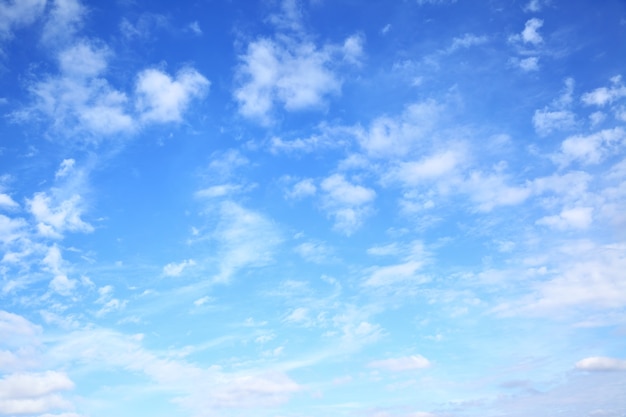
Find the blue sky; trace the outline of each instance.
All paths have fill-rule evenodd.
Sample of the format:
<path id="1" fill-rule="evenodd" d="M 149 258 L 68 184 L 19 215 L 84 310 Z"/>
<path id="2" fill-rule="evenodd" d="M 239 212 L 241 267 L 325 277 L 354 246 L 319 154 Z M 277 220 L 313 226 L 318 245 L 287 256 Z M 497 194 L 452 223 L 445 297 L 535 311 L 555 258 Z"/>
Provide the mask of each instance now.
<path id="1" fill-rule="evenodd" d="M 0 417 L 239 417 L 473 417 L 623 417 L 626 412 L 626 2 L 619 0 L 482 0 L 341 0 L 177 1 L 0 0 Z"/>

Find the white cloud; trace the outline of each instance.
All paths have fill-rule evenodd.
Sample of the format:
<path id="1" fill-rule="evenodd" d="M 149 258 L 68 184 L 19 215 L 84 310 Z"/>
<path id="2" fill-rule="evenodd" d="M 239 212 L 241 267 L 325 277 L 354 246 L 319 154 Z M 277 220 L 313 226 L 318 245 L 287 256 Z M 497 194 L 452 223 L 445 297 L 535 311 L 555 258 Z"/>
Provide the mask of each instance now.
<path id="1" fill-rule="evenodd" d="M 468 193 L 470 198 L 476 203 L 479 211 L 488 212 L 499 206 L 517 205 L 522 203 L 531 195 L 532 189 L 526 184 L 522 186 L 512 186 L 507 184 L 507 177 L 500 173 L 486 174 L 475 171 L 470 173 L 469 178 L 462 184 L 461 188 L 464 192 Z"/>
<path id="2" fill-rule="evenodd" d="M 626 360 L 616 359 L 618 358 L 602 357 L 589 357 L 576 362 L 576 368 L 581 370 L 588 371 L 626 371 Z"/>
<path id="3" fill-rule="evenodd" d="M 359 35 L 352 35 L 345 40 L 343 46 L 343 53 L 344 59 L 348 62 L 352 64 L 359 64 L 363 55 L 364 40 L 363 36 Z"/>
<path id="4" fill-rule="evenodd" d="M 530 57 L 519 60 L 519 65 L 522 70 L 527 72 L 540 70 L 539 69 L 539 58 L 537 57 Z"/>
<path id="5" fill-rule="evenodd" d="M 394 372 L 405 371 L 428 368 L 432 365 L 429 360 L 420 355 L 413 355 L 408 357 L 396 358 L 389 359 L 370 362 L 367 366 L 374 368 L 381 369 Z"/>
<path id="6" fill-rule="evenodd" d="M 309 322 L 310 320 L 308 316 L 309 315 L 309 311 L 308 309 L 303 307 L 299 307 L 299 308 L 294 309 L 284 320 L 289 323 L 298 323 Z"/>
<path id="7" fill-rule="evenodd" d="M 64 159 L 62 162 L 60 167 L 55 174 L 55 179 L 66 177 L 72 173 L 74 171 L 75 161 L 74 159 Z"/>
<path id="8" fill-rule="evenodd" d="M 219 184 L 221 185 L 216 185 L 205 188 L 196 192 L 195 195 L 201 198 L 217 198 L 230 196 L 237 193 L 242 191 L 243 186 L 236 184 Z"/>
<path id="9" fill-rule="evenodd" d="M 32 84 L 29 88 L 35 102 L 28 108 L 13 115 L 17 120 L 26 121 L 40 114 L 46 116 L 52 123 L 52 127 L 59 133 L 69 136 L 84 132 L 94 135 L 109 135 L 132 132 L 136 127 L 132 118 L 127 109 L 128 98 L 123 92 L 113 89 L 105 79 L 100 77 L 107 67 L 108 50 L 88 42 L 82 41 L 62 51 L 59 56 L 60 75 L 50 76 L 42 81 Z"/>
<path id="10" fill-rule="evenodd" d="M 202 97 L 211 83 L 193 68 L 185 68 L 179 71 L 174 78 L 157 69 L 147 69 L 138 74 L 134 90 L 130 95 L 112 87 L 104 76 L 108 68 L 108 60 L 113 56 L 108 48 L 92 41 L 81 40 L 62 50 L 58 53 L 59 74 L 46 77 L 41 81 L 35 82 L 28 87 L 34 101 L 30 106 L 11 114 L 15 120 L 25 122 L 43 116 L 52 123 L 53 131 L 63 138 L 72 138 L 79 137 L 83 140 L 97 142 L 103 137 L 135 133 L 144 124 L 155 123 L 180 122 L 192 99 Z"/>
<path id="11" fill-rule="evenodd" d="M 576 124 L 576 117 L 574 113 L 568 110 L 558 110 L 552 111 L 545 109 L 541 110 L 536 110 L 532 119 L 534 127 L 538 134 L 545 136 L 556 130 L 565 130 L 572 129 Z"/>
<path id="12" fill-rule="evenodd" d="M 565 85 L 561 95 L 550 104 L 542 109 L 536 110 L 533 117 L 533 124 L 537 133 L 542 136 L 546 136 L 554 131 L 563 130 L 568 130 L 576 127 L 576 115 L 570 109 L 572 103 L 573 103 L 574 81 L 571 77 L 565 80 Z"/>
<path id="13" fill-rule="evenodd" d="M 453 40 L 451 45 L 445 51 L 445 53 L 449 54 L 454 52 L 460 49 L 465 49 L 474 46 L 484 44 L 489 40 L 486 36 L 478 36 L 470 33 L 466 33 L 461 37 L 455 37 Z"/>
<path id="14" fill-rule="evenodd" d="M 423 265 L 423 263 L 418 261 L 409 261 L 405 263 L 381 267 L 376 267 L 374 270 L 364 283 L 365 286 L 372 287 L 387 286 L 395 283 L 417 278 L 416 273 Z"/>
<path id="15" fill-rule="evenodd" d="M 237 271 L 246 267 L 265 265 L 271 261 L 273 253 L 276 247 L 282 240 L 281 236 L 274 224 L 259 213 L 247 209 L 233 202 L 224 202 L 221 206 L 220 221 L 214 235 L 220 246 L 219 253 L 219 273 L 213 278 L 216 283 L 227 283 Z"/>
<path id="16" fill-rule="evenodd" d="M 280 12 L 271 14 L 268 18 L 268 21 L 279 29 L 283 30 L 300 31 L 302 28 L 302 22 L 303 12 L 300 6 L 300 2 L 297 0 L 282 0 L 281 3 Z"/>
<path id="17" fill-rule="evenodd" d="M 100 47 L 86 41 L 81 41 L 60 52 L 58 58 L 60 70 L 70 77 L 88 78 L 98 76 L 106 70 L 108 65 L 107 59 L 110 54 L 109 50 L 105 47 Z"/>
<path id="18" fill-rule="evenodd" d="M 347 181 L 343 175 L 339 174 L 333 174 L 322 181 L 320 187 L 324 193 L 323 198 L 323 207 L 335 220 L 334 228 L 348 235 L 352 234 L 355 231 L 361 226 L 364 219 L 369 213 L 371 209 L 370 205 L 376 197 L 375 191 L 360 185 L 356 185 Z"/>
<path id="19" fill-rule="evenodd" d="M 601 162 L 606 156 L 619 147 L 623 146 L 626 141 L 626 131 L 620 127 L 616 127 L 611 129 L 606 129 L 587 135 L 576 135 L 568 137 L 562 142 L 560 153 L 553 156 L 554 161 L 562 165 L 567 165 L 575 161 L 578 161 L 583 164 L 596 164 Z"/>
<path id="20" fill-rule="evenodd" d="M 289 198 L 298 199 L 310 196 L 315 195 L 317 191 L 317 188 L 314 183 L 313 179 L 304 179 L 299 181 L 293 185 L 292 189 L 287 192 L 287 197 Z"/>
<path id="21" fill-rule="evenodd" d="M 38 230 L 41 235 L 54 238 L 61 238 L 66 231 L 79 232 L 83 232 L 87 233 L 93 231 L 93 227 L 81 219 L 84 210 L 81 195 L 74 195 L 64 200 L 58 202 L 59 198 L 44 192 L 39 192 L 34 195 L 32 199 L 27 199 L 27 205 L 29 210 L 35 218 Z"/>
<path id="22" fill-rule="evenodd" d="M 284 43 L 277 40 L 260 39 L 249 44 L 247 52 L 240 57 L 241 63 L 237 70 L 240 86 L 234 91 L 235 98 L 239 103 L 239 111 L 245 116 L 267 122 L 274 106 L 279 102 L 287 111 L 291 111 L 322 106 L 327 95 L 339 93 L 341 83 L 330 67 L 334 56 L 329 49 L 319 49 L 310 42 L 290 42 Z"/>
<path id="23" fill-rule="evenodd" d="M 71 407 L 70 403 L 57 394 L 59 392 L 74 389 L 74 384 L 65 373 L 59 372 L 50 371 L 41 373 L 18 373 L 5 376 L 0 380 L 0 414 L 12 415 L 15 414 L 36 414 L 58 409 L 66 409 Z"/>
<path id="24" fill-rule="evenodd" d="M 67 296 L 70 295 L 76 286 L 76 281 L 68 278 L 66 275 L 56 275 L 52 280 L 49 285 L 51 289 L 61 295 Z"/>
<path id="25" fill-rule="evenodd" d="M 11 38 L 13 35 L 13 30 L 33 23 L 36 19 L 42 15 L 46 4 L 46 0 L 18 0 L 20 1 L 0 2 L 0 40 Z"/>
<path id="26" fill-rule="evenodd" d="M 541 10 L 542 5 L 541 0 L 530 0 L 528 4 L 525 7 L 525 11 L 530 12 L 537 12 Z"/>
<path id="27" fill-rule="evenodd" d="M 87 12 L 86 8 L 83 6 L 79 0 L 54 0 L 54 4 L 46 20 L 42 34 L 42 43 L 55 46 L 70 42 L 74 37 L 77 31 L 81 28 L 83 20 Z"/>
<path id="28" fill-rule="evenodd" d="M 367 131 L 356 132 L 358 140 L 361 146 L 370 156 L 381 157 L 404 156 L 408 154 L 430 134 L 437 123 L 443 110 L 443 106 L 432 100 L 410 104 L 399 117 L 382 116 L 374 120 Z"/>
<path id="29" fill-rule="evenodd" d="M 604 87 L 598 88 L 590 92 L 583 94 L 581 98 L 583 103 L 587 105 L 592 105 L 600 107 L 610 104 L 626 96 L 626 86 L 622 83 L 621 76 L 616 76 L 611 79 L 612 86 L 608 87 Z"/>
<path id="30" fill-rule="evenodd" d="M 396 245 L 368 249 L 368 254 L 385 255 L 397 254 L 399 252 L 406 252 L 402 262 L 396 264 L 384 266 L 377 266 L 367 269 L 367 277 L 362 284 L 366 287 L 375 288 L 386 287 L 398 284 L 415 283 L 419 284 L 428 281 L 427 277 L 418 275 L 418 271 L 423 267 L 429 256 L 424 247 L 423 243 L 419 241 L 415 241 L 406 247 L 400 248 Z"/>
<path id="31" fill-rule="evenodd" d="M 26 340 L 33 340 L 36 336 L 40 334 L 42 330 L 40 326 L 34 324 L 22 316 L 6 311 L 0 310 L 0 334 L 5 335 L 0 341 L 0 345 L 8 344 L 9 345 L 22 346 L 27 345 Z"/>
<path id="32" fill-rule="evenodd" d="M 591 224 L 593 219 L 592 218 L 593 208 L 589 207 L 577 207 L 569 209 L 563 209 L 560 214 L 541 218 L 536 223 L 541 225 L 545 225 L 555 229 L 563 230 L 570 229 L 587 229 Z"/>
<path id="33" fill-rule="evenodd" d="M 19 207 L 19 204 L 14 201 L 9 195 L 4 193 L 0 193 L 0 208 L 9 209 L 14 209 Z"/>
<path id="34" fill-rule="evenodd" d="M 180 276 L 184 270 L 188 268 L 196 265 L 196 263 L 193 259 L 189 259 L 183 261 L 179 263 L 170 263 L 164 266 L 163 271 L 164 275 L 174 277 Z"/>
<path id="35" fill-rule="evenodd" d="M 146 376 L 163 392 L 172 393 L 175 397 L 173 402 L 192 411 L 194 415 L 211 415 L 215 412 L 224 412 L 224 408 L 245 409 L 276 406 L 286 402 L 292 394 L 299 391 L 303 388 L 283 372 L 273 372 L 261 369 L 246 369 L 239 367 L 237 372 L 223 372 L 220 366 L 200 367 L 168 355 L 161 356 L 146 349 L 141 344 L 141 338 L 134 335 L 125 335 L 105 329 L 92 329 L 70 333 L 48 350 L 48 357 L 51 362 L 62 364 L 70 363 L 74 361 L 88 361 L 97 370 L 109 371 L 115 369 L 135 373 L 139 372 Z"/>
<path id="36" fill-rule="evenodd" d="M 542 43 L 543 39 L 538 31 L 543 25 L 543 20 L 536 18 L 532 18 L 527 21 L 524 29 L 521 34 L 522 40 L 526 43 L 531 43 L 535 45 Z"/>
<path id="37" fill-rule="evenodd" d="M 190 30 L 197 36 L 199 36 L 203 34 L 203 32 L 198 22 L 196 21 L 192 21 L 188 26 L 189 30 Z"/>
<path id="38" fill-rule="evenodd" d="M 300 255 L 304 259 L 310 262 L 318 263 L 322 263 L 330 259 L 333 251 L 327 246 L 321 243 L 317 242 L 305 242 L 298 245 L 293 250 Z"/>
<path id="39" fill-rule="evenodd" d="M 327 44 L 320 46 L 311 41 L 312 37 L 303 32 L 302 13 L 299 2 L 295 0 L 282 0 L 280 12 L 269 16 L 268 20 L 280 31 L 274 38 L 261 37 L 249 43 L 245 52 L 238 57 L 240 62 L 236 71 L 236 87 L 233 95 L 239 106 L 239 112 L 245 117 L 251 118 L 265 124 L 271 122 L 273 110 L 278 106 L 288 111 L 295 111 L 323 107 L 329 95 L 340 94 L 342 81 L 335 71 L 342 63 L 359 64 L 363 51 L 364 38 L 358 34 L 347 37 L 342 44 Z"/>
<path id="40" fill-rule="evenodd" d="M 444 176 L 449 176 L 459 165 L 463 160 L 463 153 L 453 150 L 446 150 L 436 154 L 426 157 L 418 161 L 401 162 L 391 169 L 389 173 L 386 175 L 387 179 L 397 180 L 407 186 L 415 186 L 425 181 L 435 180 Z"/>
<path id="41" fill-rule="evenodd" d="M 622 244 L 599 246 L 587 244 L 582 244 L 577 246 L 561 248 L 561 252 L 566 251 L 567 256 L 560 262 L 554 264 L 551 269 L 551 279 L 544 277 L 533 285 L 534 293 L 524 298 L 518 304 L 503 305 L 496 310 L 518 314 L 537 316 L 550 316 L 574 313 L 578 310 L 588 314 L 595 309 L 601 309 L 606 312 L 613 309 L 622 309 L 626 304 L 626 281 L 622 279 L 626 266 L 626 247 Z M 559 252 L 552 255 L 559 256 Z"/>
<path id="42" fill-rule="evenodd" d="M 143 12 L 139 17 L 134 24 L 126 18 L 122 18 L 119 27 L 121 34 L 128 39 L 138 39 L 143 41 L 147 41 L 155 38 L 155 31 L 171 29 L 171 24 L 167 16 L 160 14 L 148 12 Z M 193 23 L 188 28 L 188 30 L 194 30 L 190 27 Z"/>
<path id="43" fill-rule="evenodd" d="M 145 122 L 155 122 L 159 123 L 172 122 L 181 122 L 182 114 L 187 108 L 192 98 L 202 97 L 210 86 L 210 82 L 193 68 L 182 68 L 173 79 L 167 74 L 157 69 L 148 69 L 139 73 L 135 89 L 136 97 L 135 101 L 136 107 L 140 114 L 140 119 Z"/>

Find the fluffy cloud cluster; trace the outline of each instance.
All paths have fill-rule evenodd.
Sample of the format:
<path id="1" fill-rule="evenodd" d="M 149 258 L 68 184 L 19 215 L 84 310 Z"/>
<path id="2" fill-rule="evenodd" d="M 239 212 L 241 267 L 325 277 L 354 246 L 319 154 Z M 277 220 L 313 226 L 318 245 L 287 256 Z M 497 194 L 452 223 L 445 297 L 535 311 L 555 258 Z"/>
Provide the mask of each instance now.
<path id="1" fill-rule="evenodd" d="M 245 52 L 239 57 L 240 63 L 237 69 L 237 86 L 233 94 L 239 105 L 239 111 L 243 116 L 267 123 L 271 120 L 272 110 L 279 105 L 288 111 L 294 111 L 323 106 L 327 96 L 339 93 L 342 81 L 334 69 L 344 64 L 357 65 L 362 54 L 363 37 L 356 35 L 350 36 L 340 45 L 330 44 L 319 47 L 302 32 L 301 16 L 294 1 L 284 1 L 281 13 L 271 16 L 269 21 L 287 33 L 271 38 L 260 38 L 250 43 Z"/>

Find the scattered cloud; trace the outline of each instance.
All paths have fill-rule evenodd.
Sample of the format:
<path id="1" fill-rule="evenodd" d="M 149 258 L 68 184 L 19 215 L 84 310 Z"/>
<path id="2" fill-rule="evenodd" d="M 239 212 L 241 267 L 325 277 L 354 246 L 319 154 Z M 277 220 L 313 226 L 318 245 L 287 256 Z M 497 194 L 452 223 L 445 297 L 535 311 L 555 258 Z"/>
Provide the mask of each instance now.
<path id="1" fill-rule="evenodd" d="M 519 60 L 519 65 L 522 70 L 527 72 L 540 70 L 539 69 L 539 58 L 537 57 L 530 57 Z"/>
<path id="2" fill-rule="evenodd" d="M 626 360 L 616 359 L 618 358 L 602 357 L 589 357 L 576 362 L 576 368 L 581 370 L 594 372 L 595 371 L 626 371 Z"/>
<path id="3" fill-rule="evenodd" d="M 621 76 L 616 76 L 611 79 L 611 87 L 601 87 L 589 92 L 583 94 L 581 98 L 582 102 L 587 105 L 591 105 L 601 107 L 614 102 L 622 98 L 626 97 L 626 87 L 622 81 Z"/>
<path id="4" fill-rule="evenodd" d="M 562 166 L 566 166 L 574 162 L 578 162 L 583 165 L 598 164 L 616 149 L 623 147 L 626 139 L 626 132 L 621 126 L 609 129 L 605 129 L 591 134 L 584 134 L 574 135 L 567 138 L 561 143 L 560 152 L 553 156 L 553 160 Z"/>
<path id="5" fill-rule="evenodd" d="M 353 64 L 358 63 L 363 49 L 363 38 L 359 35 L 349 36 L 342 45 L 327 44 L 320 47 L 308 39 L 306 35 L 296 33 L 277 36 L 273 38 L 261 37 L 249 43 L 245 52 L 239 56 L 240 63 L 237 68 L 236 85 L 234 96 L 239 105 L 239 112 L 244 116 L 266 124 L 270 122 L 274 108 L 278 105 L 287 111 L 296 111 L 324 107 L 327 96 L 340 94 L 342 80 L 334 69 L 343 61 Z M 280 29 L 301 30 L 300 12 L 296 0 L 283 0 L 281 13 L 273 15 L 268 19 Z"/>
<path id="6" fill-rule="evenodd" d="M 177 277 L 181 275 L 185 269 L 195 266 L 196 262 L 192 259 L 188 259 L 183 261 L 179 263 L 170 263 L 164 266 L 163 271 L 164 275 L 172 277 Z"/>
<path id="7" fill-rule="evenodd" d="M 403 156 L 411 153 L 432 131 L 436 126 L 445 108 L 434 100 L 429 100 L 409 105 L 399 117 L 382 116 L 375 119 L 366 131 L 357 132 L 358 142 L 369 156 L 382 158 L 386 157 Z"/>
<path id="8" fill-rule="evenodd" d="M 521 34 L 521 37 L 524 43 L 530 43 L 534 45 L 542 44 L 543 40 L 542 36 L 537 32 L 543 25 L 543 20 L 536 18 L 531 18 L 526 22 L 525 27 Z"/>
<path id="9" fill-rule="evenodd" d="M 58 392 L 70 390 L 74 388 L 73 382 L 69 379 L 65 373 L 59 372 L 50 371 L 41 373 L 19 373 L 6 375 L 0 381 L 0 414 L 10 415 L 21 414 L 38 414 L 60 409 L 67 409 L 72 407 L 71 403 L 63 398 Z"/>
<path id="10" fill-rule="evenodd" d="M 562 230 L 574 228 L 575 229 L 586 229 L 592 224 L 592 218 L 593 208 L 589 207 L 576 207 L 569 209 L 563 209 L 560 214 L 556 215 L 543 217 L 536 222 L 537 224 L 544 225 L 557 229 Z"/>
<path id="11" fill-rule="evenodd" d="M 24 0 L 18 1 L 4 2 L 0 3 L 0 41 L 12 38 L 15 30 L 31 24 L 43 14 L 46 3 L 46 0 Z"/>
<path id="12" fill-rule="evenodd" d="M 41 37 L 42 42 L 46 45 L 56 47 L 61 47 L 71 42 L 74 38 L 78 31 L 82 28 L 83 22 L 87 14 L 88 10 L 79 0 L 53 0 L 52 8 L 46 19 Z M 80 60 L 75 62 L 80 64 Z"/>
<path id="13" fill-rule="evenodd" d="M 219 271 L 212 280 L 217 283 L 225 283 L 229 282 L 234 273 L 242 268 L 265 265 L 271 261 L 274 250 L 282 240 L 281 235 L 274 223 L 259 213 L 249 210 L 231 201 L 221 203 L 220 214 L 220 221 L 214 233 L 214 237 L 219 245 Z"/>
<path id="14" fill-rule="evenodd" d="M 576 117 L 571 108 L 573 102 L 574 82 L 572 78 L 565 79 L 565 86 L 563 91 L 559 97 L 553 101 L 550 105 L 535 111 L 533 118 L 533 124 L 537 133 L 542 136 L 546 136 L 555 131 L 561 131 L 572 130 L 576 125 Z"/>
<path id="15" fill-rule="evenodd" d="M 347 180 L 340 174 L 333 174 L 322 181 L 320 187 L 323 192 L 322 200 L 323 208 L 335 221 L 334 228 L 344 234 L 349 235 L 356 231 L 362 224 L 365 218 L 371 212 L 371 204 L 376 197 L 376 192 L 372 189 L 357 184 L 353 184 Z"/>
<path id="16" fill-rule="evenodd" d="M 431 362 L 427 359 L 420 355 L 415 355 L 407 357 L 396 358 L 374 361 L 369 363 L 368 367 L 375 368 L 393 372 L 407 371 L 427 368 L 431 366 Z"/>
<path id="17" fill-rule="evenodd" d="M 143 122 L 155 122 L 159 123 L 180 122 L 184 113 L 192 99 L 200 97 L 204 95 L 210 84 L 208 80 L 193 68 L 182 68 L 173 79 L 165 73 L 156 69 L 143 70 L 138 76 L 136 88 L 136 107 Z"/>

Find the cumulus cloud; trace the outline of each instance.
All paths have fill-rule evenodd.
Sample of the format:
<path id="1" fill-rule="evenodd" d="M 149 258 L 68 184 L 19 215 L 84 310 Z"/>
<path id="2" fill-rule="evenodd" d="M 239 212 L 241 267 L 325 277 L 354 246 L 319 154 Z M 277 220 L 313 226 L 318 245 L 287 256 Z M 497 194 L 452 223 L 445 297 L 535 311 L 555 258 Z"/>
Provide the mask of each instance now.
<path id="1" fill-rule="evenodd" d="M 454 38 L 451 45 L 445 50 L 445 53 L 450 54 L 460 49 L 465 49 L 474 46 L 483 44 L 487 42 L 488 38 L 485 36 L 479 36 L 469 33 L 467 33 L 462 36 Z"/>
<path id="2" fill-rule="evenodd" d="M 501 305 L 497 310 L 501 312 L 534 316 L 572 314 L 583 307 L 588 312 L 598 308 L 605 311 L 624 308 L 626 304 L 626 282 L 622 279 L 624 270 L 626 270 L 626 259 L 624 255 L 626 247 L 622 244 L 597 247 L 590 245 L 583 245 L 579 248 L 575 247 L 561 249 L 571 252 L 564 262 L 553 265 L 550 278 L 545 278 L 534 284 L 534 293 L 521 300 L 519 304 Z"/>
<path id="3" fill-rule="evenodd" d="M 528 12 L 533 12 L 535 13 L 540 11 L 543 5 L 541 0 L 530 0 L 526 6 L 525 6 L 524 10 Z"/>
<path id="4" fill-rule="evenodd" d="M 578 369 L 586 371 L 626 371 L 626 360 L 619 359 L 615 358 L 605 357 L 588 357 L 577 362 L 575 366 Z"/>
<path id="5" fill-rule="evenodd" d="M 0 334 L 6 335 L 0 343 L 18 346 L 26 344 L 24 340 L 30 340 L 42 332 L 41 326 L 36 325 L 25 318 L 21 316 L 4 310 L 0 310 Z"/>
<path id="6" fill-rule="evenodd" d="M 242 191 L 243 187 L 237 184 L 220 184 L 205 188 L 196 192 L 195 195 L 201 198 L 214 198 L 227 197 Z"/>
<path id="7" fill-rule="evenodd" d="M 54 0 L 52 8 L 45 22 L 42 34 L 42 42 L 47 45 L 58 46 L 69 43 L 81 27 L 88 10 L 81 4 L 80 0 Z"/>
<path id="8" fill-rule="evenodd" d="M 58 74 L 50 75 L 39 81 L 34 82 L 28 87 L 34 102 L 29 106 L 12 114 L 13 118 L 18 121 L 38 120 L 42 116 L 51 123 L 54 132 L 73 139 L 78 136 L 85 140 L 98 142 L 101 138 L 135 133 L 144 125 L 154 123 L 180 122 L 191 101 L 204 96 L 210 84 L 208 80 L 193 68 L 187 67 L 178 71 L 174 77 L 158 69 L 147 69 L 140 72 L 137 76 L 134 90 L 127 92 L 114 88 L 109 82 L 106 77 L 112 53 L 106 46 L 96 41 L 81 40 L 70 44 L 58 52 Z"/>
<path id="9" fill-rule="evenodd" d="M 616 127 L 611 129 L 606 129 L 587 135 L 583 134 L 570 136 L 561 143 L 560 152 L 553 156 L 554 161 L 564 166 L 568 165 L 573 162 L 579 162 L 584 165 L 597 164 L 603 160 L 613 151 L 624 146 L 626 139 L 626 131 L 620 127 Z"/>
<path id="10" fill-rule="evenodd" d="M 543 109 L 545 110 L 536 110 L 533 119 L 533 125 L 538 133 L 543 136 L 550 134 L 553 130 L 565 130 L 573 128 L 576 123 L 575 114 L 568 110 L 554 110 L 554 111 Z"/>
<path id="11" fill-rule="evenodd" d="M 293 186 L 286 194 L 288 198 L 298 199 L 310 196 L 315 195 L 317 191 L 317 187 L 312 179 L 308 178 L 299 181 L 293 185 Z"/>
<path id="12" fill-rule="evenodd" d="M 459 165 L 463 160 L 463 153 L 453 150 L 445 150 L 417 161 L 399 162 L 386 176 L 386 178 L 398 181 L 408 186 L 415 186 L 425 181 L 434 180 L 451 174 Z"/>
<path id="13" fill-rule="evenodd" d="M 526 22 L 525 27 L 521 34 L 522 40 L 526 43 L 530 43 L 536 45 L 542 43 L 543 39 L 538 31 L 543 25 L 543 20 L 536 18 L 532 18 Z"/>
<path id="14" fill-rule="evenodd" d="M 462 188 L 476 204 L 479 211 L 488 212 L 499 206 L 510 206 L 520 204 L 532 195 L 532 189 L 526 185 L 508 185 L 506 175 L 497 172 L 495 173 L 485 174 L 481 172 L 475 171 L 470 173 L 469 177 L 465 181 Z"/>
<path id="15" fill-rule="evenodd" d="M 340 174 L 333 174 L 322 181 L 320 187 L 324 194 L 322 197 L 324 210 L 335 219 L 334 228 L 348 235 L 352 234 L 355 231 L 361 226 L 364 219 L 371 211 L 371 204 L 376 197 L 375 191 L 371 189 L 357 184 L 353 184 L 346 180 L 344 176 Z"/>
<path id="16" fill-rule="evenodd" d="M 524 71 L 528 72 L 533 71 L 537 71 L 539 68 L 539 58 L 537 57 L 529 57 L 527 58 L 521 59 L 519 62 L 519 67 Z"/>
<path id="17" fill-rule="evenodd" d="M 626 87 L 622 81 L 621 76 L 616 76 L 611 79 L 611 87 L 601 87 L 582 95 L 581 99 L 584 104 L 588 105 L 592 105 L 600 107 L 610 104 L 622 98 L 626 97 Z"/>
<path id="18" fill-rule="evenodd" d="M 432 131 L 437 124 L 443 111 L 443 105 L 431 100 L 410 104 L 402 114 L 396 117 L 382 116 L 375 119 L 366 131 L 357 132 L 357 138 L 362 148 L 372 157 L 390 157 L 407 155 Z"/>
<path id="19" fill-rule="evenodd" d="M 126 94 L 111 87 L 107 81 L 102 77 L 107 68 L 108 49 L 86 41 L 81 41 L 59 52 L 60 73 L 55 76 L 50 76 L 29 86 L 30 92 L 35 102 L 29 107 L 13 115 L 18 120 L 25 121 L 42 115 L 52 122 L 53 129 L 57 132 L 72 135 L 83 132 L 98 136 L 132 132 L 135 128 L 132 116 L 128 113 L 128 98 Z"/>
<path id="20" fill-rule="evenodd" d="M 46 4 L 46 0 L 23 0 L 15 1 L 0 2 L 0 40 L 11 38 L 15 29 L 29 25 L 42 15 Z"/>
<path id="21" fill-rule="evenodd" d="M 12 415 L 17 414 L 37 414 L 59 409 L 66 409 L 71 408 L 71 404 L 57 393 L 73 389 L 74 385 L 65 373 L 59 372 L 49 371 L 41 373 L 18 373 L 5 376 L 0 380 L 0 414 Z"/>
<path id="22" fill-rule="evenodd" d="M 192 98 L 203 96 L 210 85 L 209 81 L 193 68 L 184 68 L 179 71 L 174 78 L 157 69 L 150 69 L 142 71 L 138 76 L 136 87 L 136 107 L 142 121 L 163 123 L 170 122 L 181 122 L 182 114 L 187 108 Z"/>
<path id="23" fill-rule="evenodd" d="M 93 231 L 93 227 L 81 219 L 84 210 L 83 203 L 81 196 L 76 194 L 66 199 L 62 200 L 58 197 L 44 192 L 39 192 L 34 195 L 32 199 L 27 199 L 27 205 L 29 210 L 37 222 L 37 228 L 39 233 L 43 236 L 54 238 L 61 238 L 66 231 L 87 233 Z"/>
<path id="24" fill-rule="evenodd" d="M 393 372 L 406 371 L 427 368 L 431 366 L 431 362 L 427 359 L 420 355 L 413 355 L 408 357 L 396 358 L 374 361 L 369 363 L 368 367 L 375 368 Z"/>
<path id="25" fill-rule="evenodd" d="M 241 63 L 238 69 L 239 86 L 234 93 L 242 115 L 265 122 L 276 103 L 280 104 L 288 111 L 300 110 L 323 105 L 326 95 L 338 93 L 341 83 L 329 66 L 332 58 L 330 51 L 318 48 L 310 42 L 297 43 L 293 45 L 284 45 L 280 41 L 268 39 L 260 39 L 249 44 L 246 54 L 240 56 Z"/>
<path id="26" fill-rule="evenodd" d="M 273 38 L 259 38 L 248 44 L 246 51 L 239 56 L 239 63 L 236 73 L 237 85 L 233 95 L 239 106 L 239 111 L 243 116 L 268 124 L 274 109 L 278 105 L 289 112 L 322 107 L 328 97 L 340 92 L 342 81 L 335 70 L 341 63 L 358 64 L 363 51 L 363 37 L 359 35 L 349 36 L 341 45 L 329 44 L 319 46 L 309 40 L 301 29 L 301 12 L 295 0 L 284 0 L 281 13 L 270 16 L 269 20 L 281 31 L 295 31 L 295 33 L 283 33 Z"/>
<path id="27" fill-rule="evenodd" d="M 4 193 L 0 193 L 0 208 L 9 209 L 14 209 L 19 207 L 19 204 L 14 201 L 9 195 Z"/>
<path id="28" fill-rule="evenodd" d="M 546 136 L 554 131 L 570 130 L 576 126 L 576 115 L 571 111 L 570 107 L 573 102 L 574 82 L 572 78 L 566 79 L 564 88 L 560 96 L 554 100 L 550 105 L 535 111 L 532 121 L 535 129 L 538 134 L 542 136 Z"/>
<path id="29" fill-rule="evenodd" d="M 184 270 L 188 268 L 196 265 L 196 263 L 193 259 L 189 259 L 183 261 L 179 263 L 170 263 L 164 266 L 163 271 L 164 275 L 174 277 L 180 276 Z"/>
<path id="30" fill-rule="evenodd" d="M 310 262 L 318 263 L 322 263 L 329 260 L 331 257 L 333 252 L 331 248 L 326 245 L 322 243 L 318 242 L 308 241 L 310 242 L 305 242 L 298 245 L 293 250 L 300 255 L 304 259 Z"/>
<path id="31" fill-rule="evenodd" d="M 561 230 L 570 229 L 587 229 L 591 224 L 593 219 L 592 218 L 593 208 L 589 207 L 574 207 L 576 208 L 563 209 L 560 214 L 556 215 L 543 217 L 536 222 L 537 224 L 549 226 L 549 227 Z"/>

